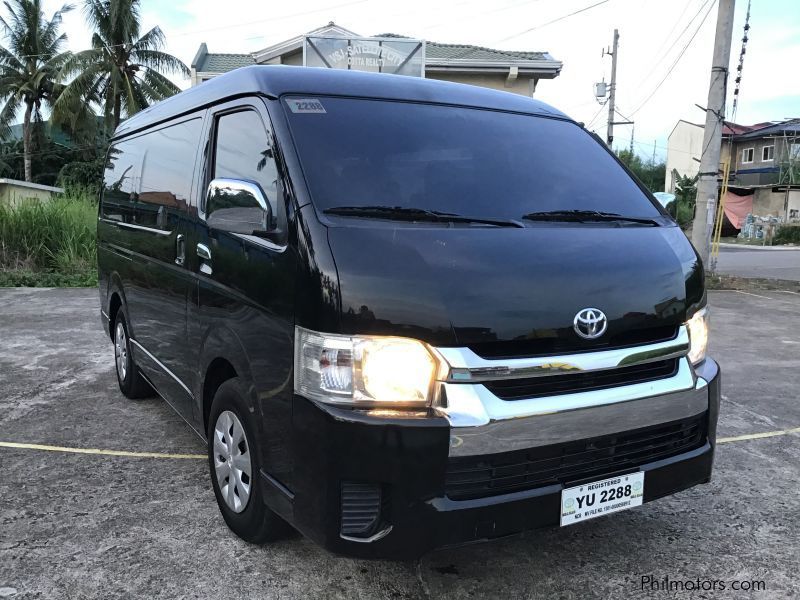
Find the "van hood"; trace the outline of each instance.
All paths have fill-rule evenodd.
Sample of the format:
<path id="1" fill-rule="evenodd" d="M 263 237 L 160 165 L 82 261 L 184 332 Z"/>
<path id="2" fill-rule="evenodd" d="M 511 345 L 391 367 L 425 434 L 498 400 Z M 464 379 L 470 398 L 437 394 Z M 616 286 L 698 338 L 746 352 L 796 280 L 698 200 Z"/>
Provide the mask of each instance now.
<path id="1" fill-rule="evenodd" d="M 421 339 L 435 345 L 480 347 L 490 356 L 558 353 L 669 338 L 686 318 L 687 311 L 704 300 L 703 270 L 696 252 L 678 227 L 626 227 L 583 225 L 553 225 L 522 228 L 447 227 L 360 221 L 352 226 L 329 226 L 328 237 L 338 273 L 341 298 L 341 330 L 347 334 L 397 335 Z M 600 309 L 608 317 L 608 331 L 595 341 L 584 340 L 572 329 L 576 313 L 587 307 Z"/>

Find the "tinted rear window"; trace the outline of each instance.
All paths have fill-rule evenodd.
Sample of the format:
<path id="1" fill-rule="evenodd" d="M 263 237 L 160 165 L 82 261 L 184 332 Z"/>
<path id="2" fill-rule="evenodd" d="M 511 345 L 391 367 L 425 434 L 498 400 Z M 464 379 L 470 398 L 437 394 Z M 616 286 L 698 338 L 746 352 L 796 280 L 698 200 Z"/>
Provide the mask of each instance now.
<path id="1" fill-rule="evenodd" d="M 190 200 L 196 150 L 201 138 L 202 119 L 193 119 L 148 132 L 135 138 L 118 141 L 109 150 L 105 172 L 101 214 L 104 218 L 153 228 L 168 229 L 168 213 L 187 211 Z"/>
<path id="2" fill-rule="evenodd" d="M 519 218 L 529 212 L 559 210 L 597 210 L 625 215 L 651 217 L 661 214 L 636 184 L 599 143 L 574 123 L 540 117 L 477 109 L 373 100 L 315 97 L 300 105 L 297 99 L 284 99 L 284 105 L 313 201 L 319 210 L 337 206 L 400 206 L 487 217 Z"/>

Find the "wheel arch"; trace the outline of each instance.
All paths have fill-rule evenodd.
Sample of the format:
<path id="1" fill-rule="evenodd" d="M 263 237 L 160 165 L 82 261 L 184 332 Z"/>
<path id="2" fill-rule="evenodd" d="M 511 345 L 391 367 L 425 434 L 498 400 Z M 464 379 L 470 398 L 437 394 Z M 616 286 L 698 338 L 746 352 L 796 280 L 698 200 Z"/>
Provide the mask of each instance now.
<path id="1" fill-rule="evenodd" d="M 203 433 L 208 433 L 208 421 L 214 397 L 220 385 L 231 378 L 240 377 L 249 393 L 246 399 L 251 410 L 256 410 L 252 373 L 245 349 L 238 337 L 229 329 L 221 327 L 208 332 L 203 341 L 200 353 L 200 387 L 198 395 L 201 401 Z"/>
<path id="2" fill-rule="evenodd" d="M 109 278 L 108 290 L 106 298 L 107 306 L 106 306 L 108 317 L 109 336 L 113 339 L 113 333 L 116 315 L 120 308 L 127 305 L 124 290 L 122 284 L 121 278 L 117 272 L 113 272 Z M 128 318 L 128 325 L 131 336 L 133 333 L 130 318 Z"/>

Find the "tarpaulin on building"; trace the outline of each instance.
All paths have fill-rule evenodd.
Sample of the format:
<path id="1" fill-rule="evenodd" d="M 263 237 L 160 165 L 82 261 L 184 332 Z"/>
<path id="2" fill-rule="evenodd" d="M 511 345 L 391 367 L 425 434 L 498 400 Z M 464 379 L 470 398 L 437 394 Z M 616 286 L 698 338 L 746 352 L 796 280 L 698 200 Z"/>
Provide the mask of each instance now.
<path id="1" fill-rule="evenodd" d="M 753 209 L 753 194 L 743 196 L 737 195 L 730 191 L 728 191 L 725 196 L 723 208 L 728 219 L 734 227 L 740 230 L 747 214 L 752 213 Z"/>

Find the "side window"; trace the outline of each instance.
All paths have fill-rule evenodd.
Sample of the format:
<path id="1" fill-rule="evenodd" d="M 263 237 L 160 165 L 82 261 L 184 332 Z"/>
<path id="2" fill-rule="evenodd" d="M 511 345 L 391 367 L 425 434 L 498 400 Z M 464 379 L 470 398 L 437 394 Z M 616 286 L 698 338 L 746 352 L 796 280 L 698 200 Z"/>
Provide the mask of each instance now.
<path id="1" fill-rule="evenodd" d="M 280 194 L 278 182 L 279 176 L 275 160 L 272 138 L 258 113 L 251 109 L 238 112 L 226 114 L 217 119 L 216 140 L 212 178 L 228 178 L 255 182 L 260 186 L 270 204 L 276 220 L 279 234 L 285 231 L 285 204 Z"/>
<path id="2" fill-rule="evenodd" d="M 138 189 L 139 177 L 142 159 L 142 148 L 136 139 L 116 143 L 110 147 L 106 161 L 101 216 L 106 219 L 127 223 L 134 223 L 133 209 Z"/>
<path id="3" fill-rule="evenodd" d="M 202 119 L 194 119 L 149 133 L 139 138 L 146 149 L 142 163 L 142 171 L 138 199 L 135 206 L 135 218 L 137 224 L 151 228 L 168 229 L 168 213 L 177 211 L 186 212 L 190 201 L 192 178 L 197 147 L 200 142 L 202 123 Z"/>

